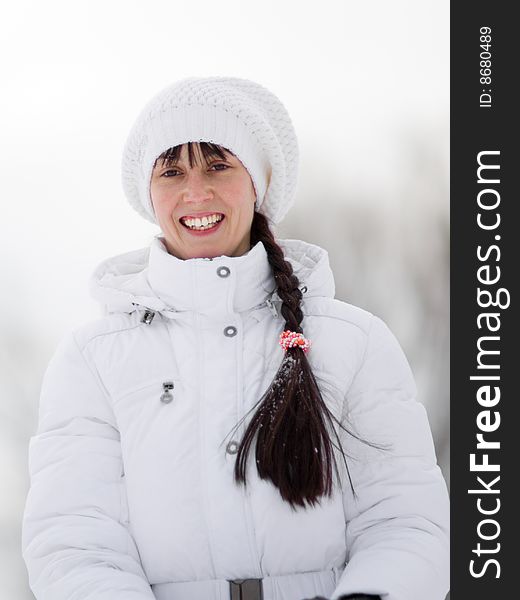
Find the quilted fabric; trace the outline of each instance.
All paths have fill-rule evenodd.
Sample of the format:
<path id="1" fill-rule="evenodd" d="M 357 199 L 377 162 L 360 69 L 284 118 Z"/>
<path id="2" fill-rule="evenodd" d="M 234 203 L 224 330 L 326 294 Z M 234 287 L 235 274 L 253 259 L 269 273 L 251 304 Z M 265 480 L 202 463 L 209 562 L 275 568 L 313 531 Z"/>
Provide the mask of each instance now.
<path id="1" fill-rule="evenodd" d="M 306 291 L 302 302 L 304 334 L 313 342 L 307 356 L 329 409 L 357 436 L 388 447 L 382 452 L 340 431 L 356 496 L 352 492 L 343 462 L 338 455 L 339 477 L 332 495 L 313 508 L 292 510 L 271 483 L 258 477 L 253 452 L 249 457 L 247 488 L 233 483 L 236 446 L 246 427 L 235 425 L 250 412 L 274 377 L 284 353 L 277 340 L 284 323 L 264 245 L 258 242 L 245 256 L 181 260 L 167 253 L 159 237 L 150 246 L 105 260 L 94 272 L 91 289 L 107 315 L 72 331 L 61 343 L 47 369 L 42 386 L 38 430 L 31 439 L 29 453 L 31 484 L 23 519 L 22 546 L 31 588 L 38 600 L 221 600 L 229 598 L 229 580 L 262 578 L 265 600 L 299 600 L 321 596 L 333 600 L 361 592 L 391 600 L 443 600 L 449 587 L 449 501 L 446 485 L 438 466 L 425 408 L 416 398 L 417 390 L 407 361 L 394 335 L 380 318 L 334 297 L 334 282 L 325 250 L 298 240 L 278 240 Z"/>

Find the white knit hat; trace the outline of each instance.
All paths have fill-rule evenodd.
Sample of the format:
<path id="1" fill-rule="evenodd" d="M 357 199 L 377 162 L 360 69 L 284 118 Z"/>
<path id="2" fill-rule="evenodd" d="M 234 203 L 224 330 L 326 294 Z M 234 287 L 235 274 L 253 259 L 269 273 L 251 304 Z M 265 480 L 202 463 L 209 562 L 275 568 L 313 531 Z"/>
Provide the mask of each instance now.
<path id="1" fill-rule="evenodd" d="M 125 193 L 132 207 L 149 221 L 157 223 L 150 196 L 150 182 L 153 166 L 158 156 L 171 147 L 191 141 L 205 141 L 221 145 L 235 154 L 247 169 L 252 179 L 256 194 L 255 208 L 275 224 L 280 222 L 294 202 L 298 165 L 298 147 L 296 135 L 287 110 L 274 94 L 259 84 L 245 79 L 213 76 L 204 78 L 194 77 L 183 79 L 164 89 L 148 102 L 134 123 L 124 148 L 122 163 L 122 182 Z"/>

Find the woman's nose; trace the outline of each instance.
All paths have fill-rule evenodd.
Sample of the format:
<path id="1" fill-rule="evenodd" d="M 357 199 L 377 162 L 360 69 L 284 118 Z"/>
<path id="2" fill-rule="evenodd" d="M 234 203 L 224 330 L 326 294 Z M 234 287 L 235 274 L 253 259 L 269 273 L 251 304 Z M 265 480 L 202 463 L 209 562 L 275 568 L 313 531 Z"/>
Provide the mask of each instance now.
<path id="1" fill-rule="evenodd" d="M 183 196 L 186 202 L 202 202 L 212 198 L 213 192 L 211 186 L 205 177 L 203 173 L 199 173 L 194 170 L 187 175 Z"/>

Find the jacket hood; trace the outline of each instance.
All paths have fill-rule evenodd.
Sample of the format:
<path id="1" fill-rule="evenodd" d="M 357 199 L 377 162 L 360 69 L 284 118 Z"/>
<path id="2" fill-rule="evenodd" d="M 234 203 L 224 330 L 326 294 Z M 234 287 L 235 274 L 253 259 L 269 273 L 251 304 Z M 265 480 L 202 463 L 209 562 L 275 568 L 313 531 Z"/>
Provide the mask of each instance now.
<path id="1" fill-rule="evenodd" d="M 161 237 L 157 235 L 149 246 L 114 256 L 102 261 L 93 272 L 89 283 L 90 293 L 102 306 L 105 313 L 132 312 L 138 307 L 144 307 L 158 312 L 211 311 L 217 310 L 220 298 L 225 309 L 240 311 L 249 309 L 268 300 L 279 300 L 274 279 L 263 242 L 259 242 L 244 255 L 237 257 L 221 256 L 213 258 L 199 258 L 182 260 L 168 253 Z M 316 245 L 293 239 L 278 239 L 277 241 L 299 280 L 304 297 L 334 297 L 335 285 L 327 251 Z M 227 289 L 218 286 L 227 274 L 231 275 Z"/>

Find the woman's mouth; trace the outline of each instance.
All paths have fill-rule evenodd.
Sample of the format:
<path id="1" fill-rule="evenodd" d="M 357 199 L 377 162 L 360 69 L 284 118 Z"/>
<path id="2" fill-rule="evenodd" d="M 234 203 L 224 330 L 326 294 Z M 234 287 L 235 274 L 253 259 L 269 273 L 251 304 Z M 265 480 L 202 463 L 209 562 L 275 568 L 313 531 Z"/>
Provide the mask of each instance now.
<path id="1" fill-rule="evenodd" d="M 180 219 L 181 224 L 192 234 L 197 235 L 205 234 L 216 231 L 225 217 L 222 213 L 208 213 L 201 216 L 185 216 Z"/>

